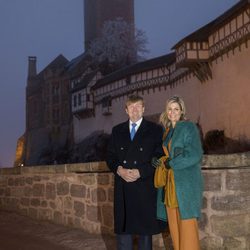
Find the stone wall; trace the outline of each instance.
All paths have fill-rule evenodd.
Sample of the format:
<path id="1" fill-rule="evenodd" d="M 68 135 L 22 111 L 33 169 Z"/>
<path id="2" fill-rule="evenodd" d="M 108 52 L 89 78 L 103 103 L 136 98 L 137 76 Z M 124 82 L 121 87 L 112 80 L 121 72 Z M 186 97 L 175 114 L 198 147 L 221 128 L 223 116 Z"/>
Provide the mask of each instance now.
<path id="1" fill-rule="evenodd" d="M 0 169 L 0 209 L 17 212 L 38 220 L 46 220 L 65 225 L 80 228 L 91 233 L 103 234 L 106 233 L 111 234 L 113 230 L 113 175 L 108 170 L 104 162 L 93 163 L 60 165 L 33 167 L 24 167 Z M 213 250 L 220 249 L 235 249 L 239 250 L 250 249 L 250 153 L 241 153 L 243 154 L 222 155 L 204 156 L 203 167 L 203 172 L 205 180 L 205 185 L 204 200 L 202 212 L 202 217 L 199 223 L 202 249 L 209 249 Z M 156 245 L 163 245 L 162 236 L 156 236 L 154 239 Z"/>

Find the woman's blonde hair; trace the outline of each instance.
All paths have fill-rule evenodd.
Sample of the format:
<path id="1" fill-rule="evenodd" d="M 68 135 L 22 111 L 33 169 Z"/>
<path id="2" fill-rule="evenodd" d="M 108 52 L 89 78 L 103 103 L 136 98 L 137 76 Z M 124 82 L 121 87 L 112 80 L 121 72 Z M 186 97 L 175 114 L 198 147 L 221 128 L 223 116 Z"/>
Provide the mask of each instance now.
<path id="1" fill-rule="evenodd" d="M 178 96 L 174 96 L 170 98 L 166 101 L 165 111 L 161 113 L 159 121 L 164 127 L 165 128 L 166 128 L 170 127 L 171 123 L 168 117 L 167 113 L 168 105 L 172 103 L 178 103 L 178 104 L 180 107 L 181 111 L 181 115 L 180 120 L 185 120 L 186 118 L 186 109 L 185 104 L 182 98 Z"/>

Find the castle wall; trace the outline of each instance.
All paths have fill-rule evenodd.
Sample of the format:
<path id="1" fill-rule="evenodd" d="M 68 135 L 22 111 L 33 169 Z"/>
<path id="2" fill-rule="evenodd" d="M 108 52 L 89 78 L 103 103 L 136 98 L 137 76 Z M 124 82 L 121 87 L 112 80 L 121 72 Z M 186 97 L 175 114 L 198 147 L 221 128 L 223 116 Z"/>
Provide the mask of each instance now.
<path id="1" fill-rule="evenodd" d="M 3 210 L 13 211 L 37 220 L 45 220 L 60 224 L 83 229 L 88 232 L 95 234 L 112 234 L 113 230 L 113 174 L 108 169 L 104 162 L 94 162 L 96 163 L 75 164 L 12 168 L 0 169 L 0 209 Z M 205 188 L 203 196 L 203 201 L 202 216 L 199 222 L 200 238 L 203 250 L 208 249 L 218 250 L 221 249 L 234 249 L 241 250 L 250 249 L 249 229 L 250 221 L 250 184 L 249 180 L 250 176 L 250 153 L 224 155 L 204 156 L 202 167 L 202 171 L 204 178 Z M 158 235 L 154 237 L 154 245 L 163 247 L 163 239 L 167 241 L 166 235 Z"/>
<path id="2" fill-rule="evenodd" d="M 250 111 L 248 107 L 250 106 L 250 87 L 249 83 L 250 75 L 250 71 L 248 66 L 250 55 L 250 48 L 246 48 L 243 44 L 240 51 L 237 47 L 234 51 L 227 52 L 228 54 L 218 58 L 212 62 L 211 66 L 212 74 L 212 79 L 202 83 L 194 76 L 190 75 L 170 85 L 148 89 L 143 91 L 138 91 L 138 94 L 143 96 L 146 103 L 145 116 L 155 115 L 161 113 L 165 108 L 165 103 L 168 98 L 176 94 L 183 97 L 187 108 L 187 117 L 195 122 L 199 121 L 205 134 L 208 130 L 217 129 L 224 130 L 226 136 L 233 138 L 240 138 L 245 137 L 250 138 Z M 112 127 L 117 124 L 128 119 L 124 109 L 124 104 L 126 100 L 126 96 L 112 99 L 112 114 L 108 116 L 102 115 L 102 108 L 101 104 L 95 106 L 95 116 L 84 119 L 74 119 L 74 131 L 75 141 L 78 142 L 95 130 L 103 130 L 109 134 Z"/>

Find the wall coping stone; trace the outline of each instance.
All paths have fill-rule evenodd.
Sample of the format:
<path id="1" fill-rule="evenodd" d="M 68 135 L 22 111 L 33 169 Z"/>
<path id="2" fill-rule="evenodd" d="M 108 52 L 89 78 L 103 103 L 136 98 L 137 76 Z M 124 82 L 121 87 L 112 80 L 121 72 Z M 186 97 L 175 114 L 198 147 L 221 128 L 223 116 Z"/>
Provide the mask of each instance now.
<path id="1" fill-rule="evenodd" d="M 95 162 L 79 163 L 56 165 L 51 165 L 33 166 L 25 167 L 27 166 L 8 168 L 0 168 L 0 175 L 9 175 L 32 174 L 44 174 L 79 173 L 91 173 L 110 172 L 109 168 L 107 167 L 106 162 L 103 161 L 99 162 Z M 215 169 L 235 169 L 250 168 L 250 152 L 245 152 L 243 153 L 228 154 L 222 155 L 223 154 L 217 155 L 204 155 L 202 162 L 202 170 Z"/>

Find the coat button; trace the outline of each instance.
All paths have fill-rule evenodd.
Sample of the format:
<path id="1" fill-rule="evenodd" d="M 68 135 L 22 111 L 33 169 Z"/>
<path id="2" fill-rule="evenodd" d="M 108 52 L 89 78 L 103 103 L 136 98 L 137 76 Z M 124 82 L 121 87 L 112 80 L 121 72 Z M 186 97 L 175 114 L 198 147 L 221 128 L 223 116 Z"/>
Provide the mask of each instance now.
<path id="1" fill-rule="evenodd" d="M 123 150 L 125 148 L 122 147 L 119 149 Z"/>
<path id="2" fill-rule="evenodd" d="M 137 161 L 134 161 L 135 166 L 137 163 Z"/>
<path id="3" fill-rule="evenodd" d="M 128 162 L 125 160 L 122 162 L 125 164 Z"/>
<path id="4" fill-rule="evenodd" d="M 143 148 L 141 146 L 140 151 L 143 151 Z"/>

